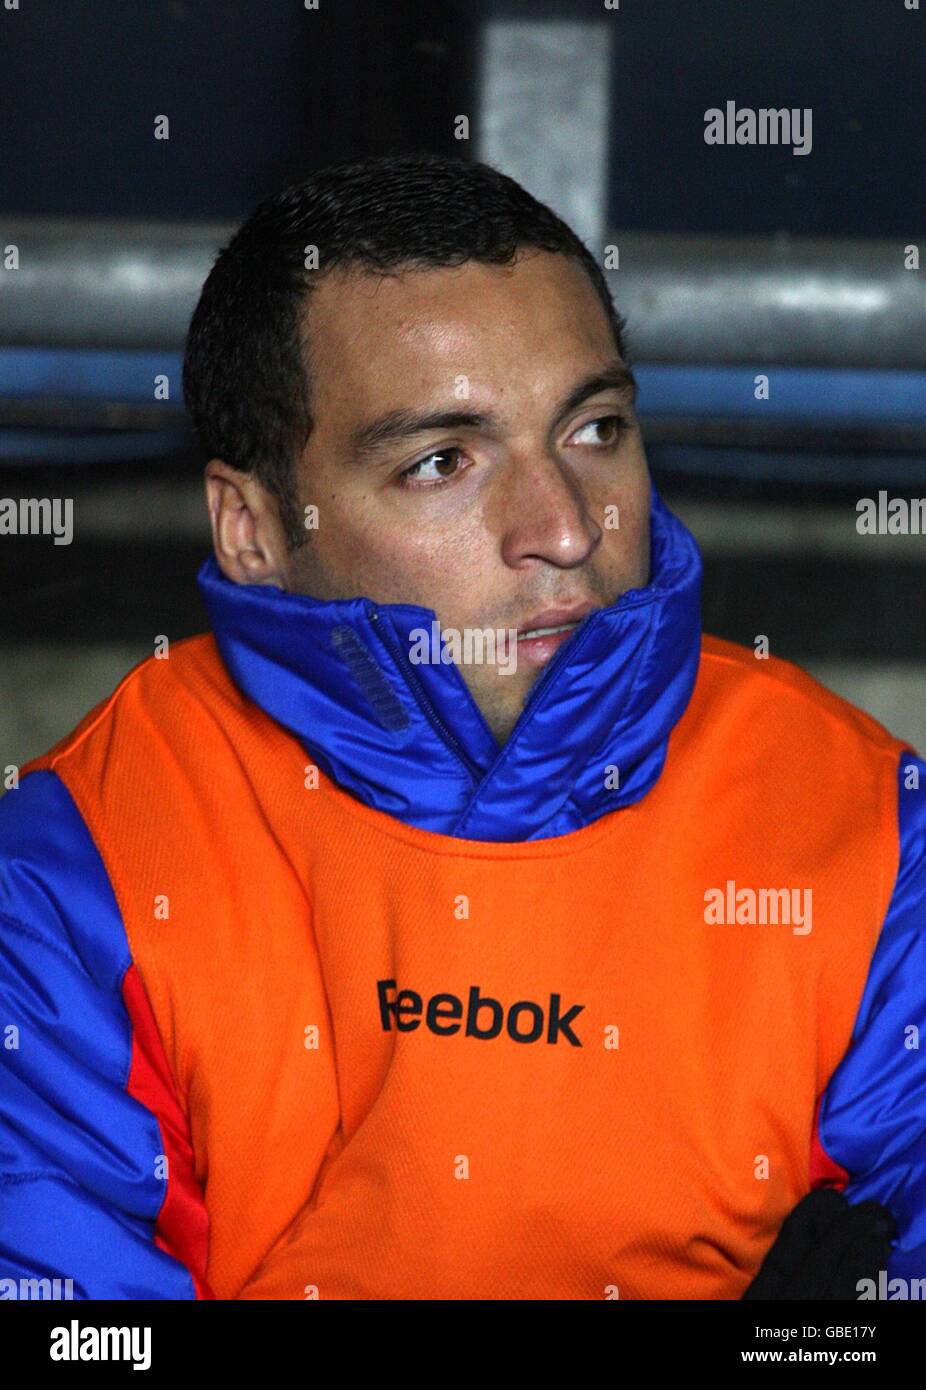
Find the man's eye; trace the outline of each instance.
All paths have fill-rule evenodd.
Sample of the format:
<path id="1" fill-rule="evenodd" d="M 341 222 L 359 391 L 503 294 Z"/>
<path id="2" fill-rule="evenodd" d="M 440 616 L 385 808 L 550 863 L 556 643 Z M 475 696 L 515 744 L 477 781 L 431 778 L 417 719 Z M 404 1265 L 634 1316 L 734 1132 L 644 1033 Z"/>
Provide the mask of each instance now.
<path id="1" fill-rule="evenodd" d="M 607 415 L 588 422 L 576 432 L 576 438 L 587 431 L 604 429 L 607 437 L 603 439 L 579 440 L 581 442 L 596 444 L 603 448 L 612 447 L 619 441 L 625 425 L 623 417 L 616 415 Z"/>
<path id="2" fill-rule="evenodd" d="M 433 452 L 409 467 L 399 475 L 400 486 L 409 487 L 419 486 L 426 487 L 438 487 L 452 480 L 460 470 L 452 466 L 462 455 L 462 450 L 452 447 Z M 432 463 L 437 470 L 437 476 L 422 474 L 418 471 L 431 467 Z M 410 482 L 410 478 L 416 481 Z"/>
<path id="3" fill-rule="evenodd" d="M 464 470 L 458 466 L 464 452 L 455 446 L 432 452 L 403 471 L 398 478 L 399 486 L 407 488 L 429 488 L 440 487 L 451 482 Z M 619 442 L 627 423 L 623 416 L 612 414 L 588 422 L 577 431 L 574 437 L 579 443 L 589 443 L 601 449 L 614 448 Z M 578 437 L 590 430 L 604 431 L 605 438 L 582 440 Z"/>

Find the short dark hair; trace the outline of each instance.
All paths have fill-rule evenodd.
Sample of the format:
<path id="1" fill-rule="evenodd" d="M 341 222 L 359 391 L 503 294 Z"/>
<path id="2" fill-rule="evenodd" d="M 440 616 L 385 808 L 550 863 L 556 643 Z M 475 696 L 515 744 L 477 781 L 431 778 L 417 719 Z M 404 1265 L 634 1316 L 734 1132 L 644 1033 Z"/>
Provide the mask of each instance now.
<path id="1" fill-rule="evenodd" d="M 301 182 L 261 202 L 217 256 L 190 322 L 183 367 L 183 388 L 187 407 L 207 454 L 255 476 L 276 497 L 290 547 L 297 548 L 308 538 L 296 505 L 295 463 L 308 441 L 313 424 L 304 308 L 311 288 L 328 270 L 355 265 L 371 273 L 407 268 L 452 267 L 468 261 L 511 264 L 520 249 L 530 247 L 567 255 L 584 267 L 608 317 L 619 354 L 624 357 L 624 320 L 617 314 L 603 273 L 588 248 L 564 221 L 511 178 L 483 163 L 424 152 L 368 157 L 323 168 Z M 305 267 L 309 247 L 318 248 L 318 269 Z"/>

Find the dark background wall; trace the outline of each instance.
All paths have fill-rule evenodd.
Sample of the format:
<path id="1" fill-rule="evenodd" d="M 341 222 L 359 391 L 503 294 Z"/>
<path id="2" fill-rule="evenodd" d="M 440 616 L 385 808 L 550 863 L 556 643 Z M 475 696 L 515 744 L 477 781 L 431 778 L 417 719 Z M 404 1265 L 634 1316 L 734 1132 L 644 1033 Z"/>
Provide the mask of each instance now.
<path id="1" fill-rule="evenodd" d="M 298 0 L 68 0 L 28 0 L 20 14 L 3 16 L 1 71 L 4 155 L 0 170 L 0 207 L 7 212 L 37 215 L 172 219 L 242 217 L 256 201 L 328 162 L 394 148 L 452 146 L 452 113 L 471 108 L 474 7 L 456 0 L 323 0 L 318 11 L 306 11 Z M 170 114 L 171 140 L 152 139 L 154 117 Z"/>

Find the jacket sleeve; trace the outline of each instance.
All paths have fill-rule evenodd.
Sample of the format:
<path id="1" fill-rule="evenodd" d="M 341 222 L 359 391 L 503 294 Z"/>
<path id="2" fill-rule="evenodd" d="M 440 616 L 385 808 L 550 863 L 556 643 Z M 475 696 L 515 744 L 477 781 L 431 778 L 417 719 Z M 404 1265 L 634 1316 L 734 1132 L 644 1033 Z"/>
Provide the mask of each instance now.
<path id="1" fill-rule="evenodd" d="M 195 1179 L 188 1133 L 145 992 L 132 961 L 118 906 L 98 850 L 66 786 L 53 771 L 31 771 L 0 800 L 0 1296 L 93 1299 L 188 1299 L 213 1297 L 204 1278 L 208 1228 L 204 1200 Z M 22 1286 L 21 1280 L 62 1280 L 57 1293 L 43 1284 Z"/>
<path id="2" fill-rule="evenodd" d="M 884 919 L 848 1049 L 820 1099 L 811 1167 L 811 1186 L 836 1186 L 852 1203 L 874 1198 L 891 1210 L 899 1232 L 887 1264 L 885 1279 L 926 1280 L 926 762 L 907 751 L 899 760 L 899 869 L 888 911 Z"/>

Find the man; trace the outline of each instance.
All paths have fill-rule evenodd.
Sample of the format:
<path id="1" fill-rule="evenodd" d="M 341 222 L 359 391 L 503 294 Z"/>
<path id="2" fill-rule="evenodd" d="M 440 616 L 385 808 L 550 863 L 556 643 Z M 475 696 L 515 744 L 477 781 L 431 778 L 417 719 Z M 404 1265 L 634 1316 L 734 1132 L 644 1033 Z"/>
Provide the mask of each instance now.
<path id="1" fill-rule="evenodd" d="M 89 1298 L 741 1298 L 807 1194 L 844 1200 L 828 1251 L 872 1234 L 860 1217 L 886 1206 L 892 1217 L 891 1277 L 926 1275 L 926 1073 L 918 1045 L 926 973 L 926 765 L 883 729 L 791 665 L 700 634 L 698 547 L 650 486 L 622 329 L 598 265 L 566 225 L 510 180 L 484 165 L 407 155 L 331 168 L 261 205 L 217 259 L 192 320 L 185 365 L 185 397 L 209 455 L 205 484 L 215 550 L 199 574 L 213 633 L 176 643 L 140 665 L 0 802 L 3 885 L 4 1138 L 0 1254 L 3 1275 L 56 1272 Z"/>

